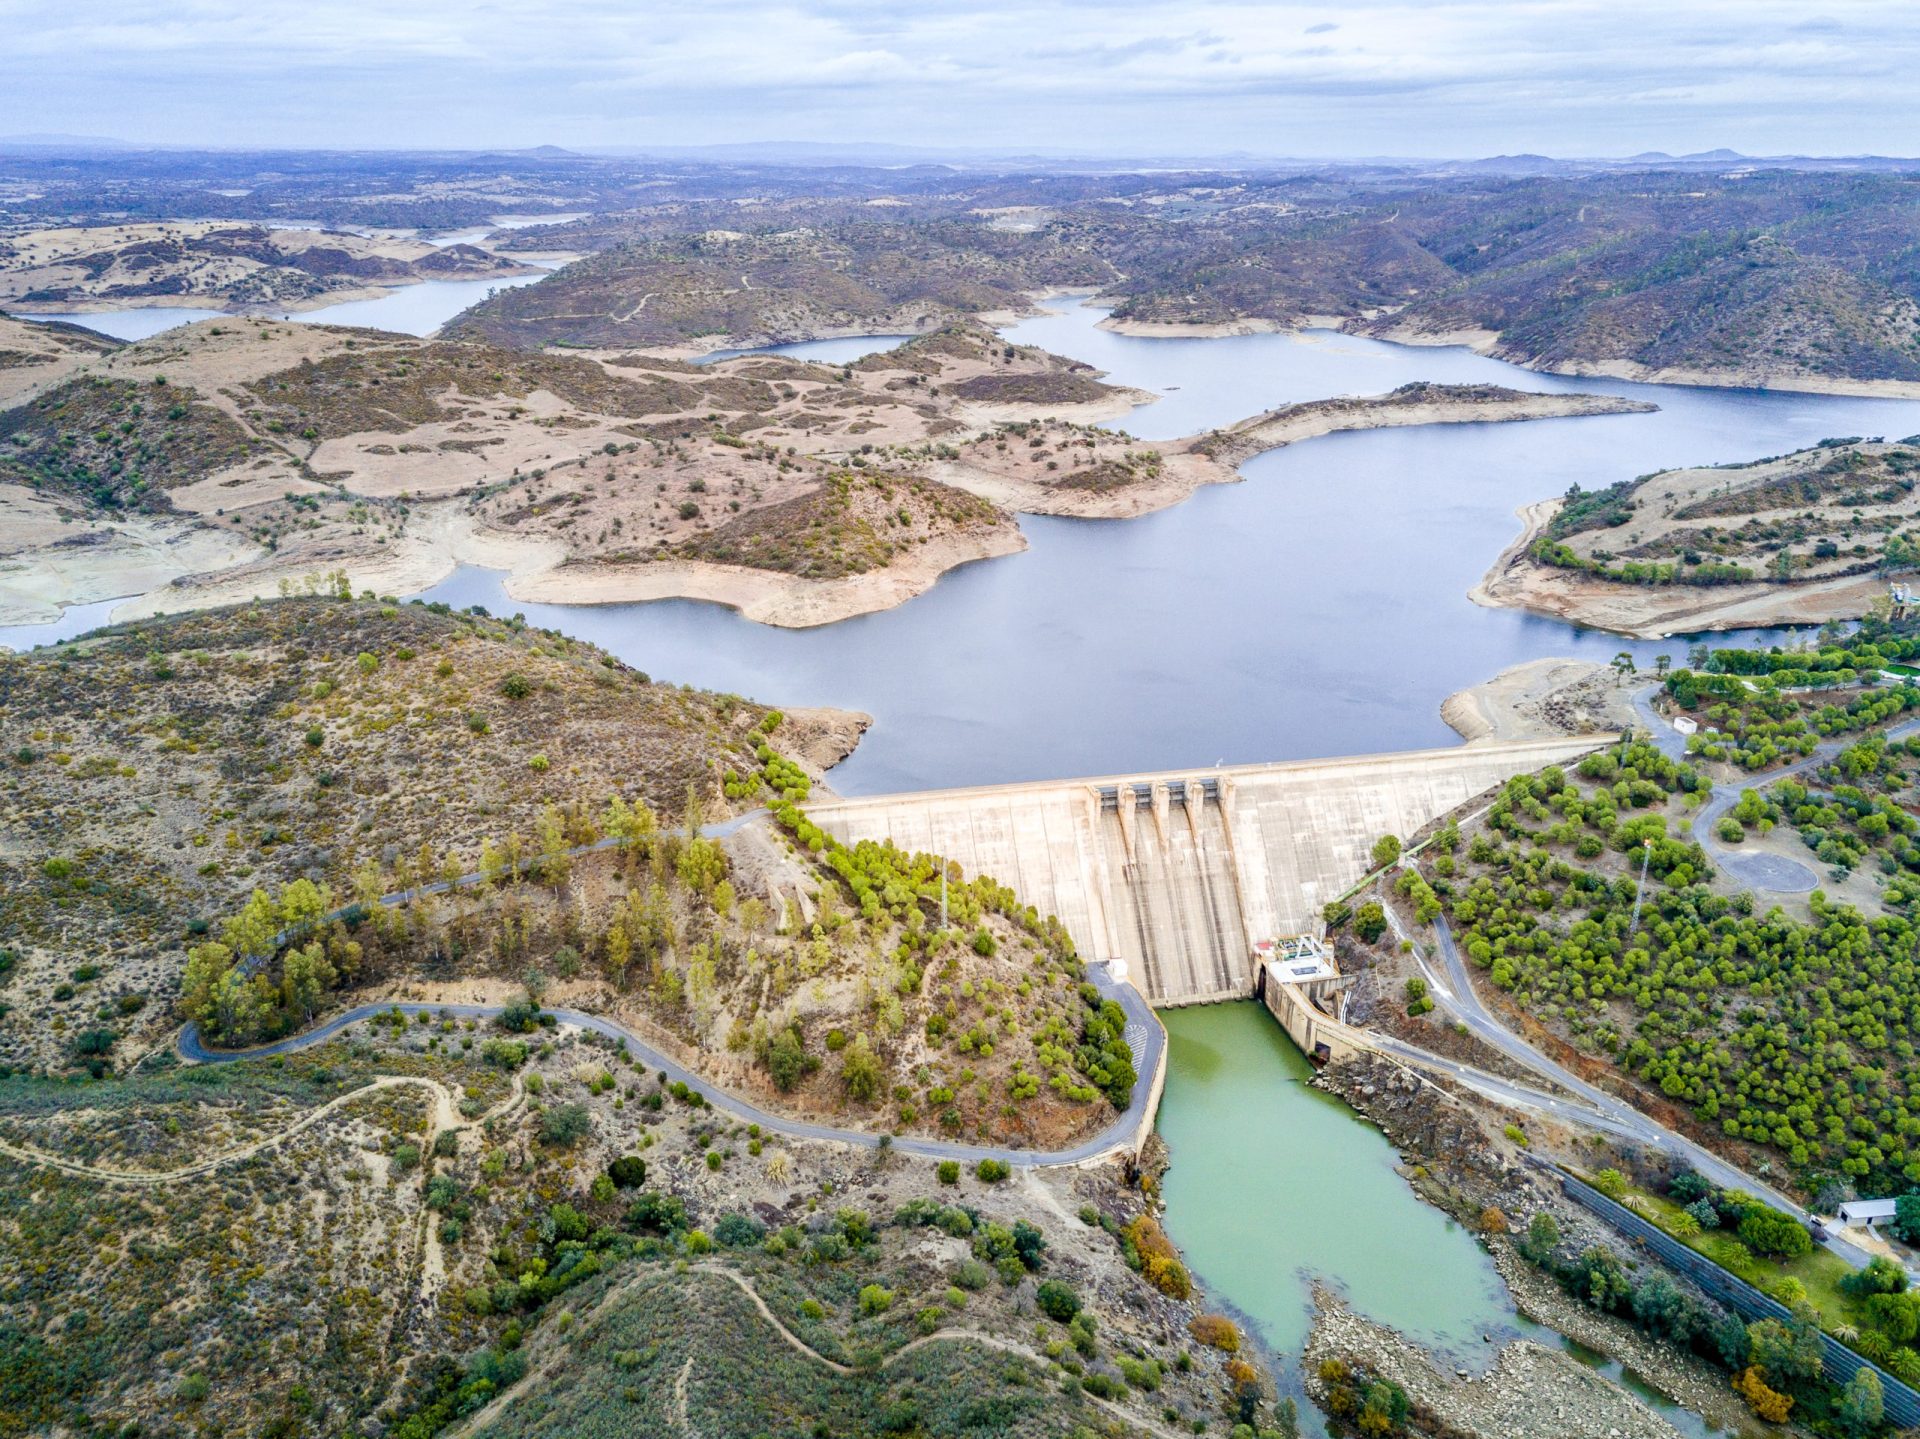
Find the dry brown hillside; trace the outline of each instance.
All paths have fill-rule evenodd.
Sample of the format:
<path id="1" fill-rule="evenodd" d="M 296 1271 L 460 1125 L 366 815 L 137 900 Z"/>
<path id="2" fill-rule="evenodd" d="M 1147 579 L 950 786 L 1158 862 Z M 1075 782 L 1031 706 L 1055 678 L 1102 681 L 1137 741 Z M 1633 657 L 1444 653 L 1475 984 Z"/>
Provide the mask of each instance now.
<path id="1" fill-rule="evenodd" d="M 65 646 L 0 659 L 0 947 L 13 956 L 0 1025 L 0 1058 L 44 1063 L 104 1012 L 134 1040 L 165 1028 L 184 947 L 257 888 L 307 877 L 349 895 L 358 869 L 476 861 L 482 838 L 531 833 L 547 805 L 602 805 L 615 793 L 677 815 L 691 786 L 712 788 L 717 766 L 752 757 L 748 736 L 762 709 L 734 699 L 656 683 L 587 644 L 500 621 L 364 600 L 300 598 L 120 626 Z"/>

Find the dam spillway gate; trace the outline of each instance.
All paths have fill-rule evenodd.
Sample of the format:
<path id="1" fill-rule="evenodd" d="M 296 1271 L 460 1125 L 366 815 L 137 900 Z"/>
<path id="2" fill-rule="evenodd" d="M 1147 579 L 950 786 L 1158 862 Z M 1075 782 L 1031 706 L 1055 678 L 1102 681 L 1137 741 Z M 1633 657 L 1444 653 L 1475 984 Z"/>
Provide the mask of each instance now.
<path id="1" fill-rule="evenodd" d="M 1061 918 L 1085 958 L 1118 958 L 1152 1005 L 1169 1006 L 1251 996 L 1254 990 L 1252 947 L 1260 938 L 1318 930 L 1322 907 L 1365 877 L 1373 842 L 1387 832 L 1405 837 L 1516 774 L 1576 760 L 1614 737 L 1593 735 L 1353 757 L 842 799 L 810 807 L 812 820 L 845 843 L 887 839 L 903 849 L 938 854 L 1013 887 L 1023 901 Z"/>

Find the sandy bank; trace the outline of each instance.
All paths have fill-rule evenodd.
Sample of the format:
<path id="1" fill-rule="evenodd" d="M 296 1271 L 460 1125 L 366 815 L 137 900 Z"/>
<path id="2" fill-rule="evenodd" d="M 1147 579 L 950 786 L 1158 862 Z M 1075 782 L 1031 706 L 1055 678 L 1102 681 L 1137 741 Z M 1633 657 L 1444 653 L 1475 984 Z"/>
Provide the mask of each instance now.
<path id="1" fill-rule="evenodd" d="M 1334 315 L 1302 315 L 1288 322 L 1262 317 L 1247 317 L 1211 322 L 1158 321 L 1116 318 L 1110 315 L 1095 327 L 1126 336 L 1149 338 L 1221 338 L 1272 333 L 1292 333 L 1316 329 L 1342 329 L 1354 317 Z"/>
<path id="2" fill-rule="evenodd" d="M 1432 1356 L 1394 1331 L 1354 1314 L 1323 1288 L 1316 1288 L 1316 1321 L 1303 1360 L 1309 1393 L 1324 1404 L 1329 1383 L 1319 1375 L 1322 1363 L 1332 1360 L 1399 1385 L 1420 1406 L 1427 1431 L 1475 1439 L 1524 1439 L 1553 1434 L 1558 1439 L 1677 1439 L 1677 1431 L 1639 1400 L 1566 1353 L 1523 1338 L 1503 1346 L 1483 1374 L 1459 1365 L 1453 1374 L 1444 1373 Z"/>
<path id="3" fill-rule="evenodd" d="M 673 599 L 693 599 L 724 605 L 757 622 L 785 628 L 809 628 L 895 607 L 930 589 L 943 574 L 962 565 L 1025 550 L 1028 541 L 1017 529 L 1004 528 L 977 535 L 954 536 L 930 541 L 885 568 L 838 580 L 812 580 L 777 572 L 701 562 L 668 561 L 626 566 L 567 565 L 509 577 L 505 587 L 510 597 L 529 602 L 575 604 L 611 604 Z"/>
<path id="4" fill-rule="evenodd" d="M 963 424 L 986 430 L 1000 425 L 1028 422 L 1041 415 L 1077 424 L 1093 424 L 1127 417 L 1140 406 L 1156 402 L 1161 397 L 1150 391 L 1124 386 L 1106 386 L 1109 393 L 1091 401 L 1051 403 L 1018 401 L 1001 403 L 963 401 L 954 406 L 953 417 Z"/>
<path id="5" fill-rule="evenodd" d="M 1380 428 L 1455 423 L 1484 423 L 1645 412 L 1658 408 L 1645 402 L 1587 394 L 1541 394 L 1481 386 L 1413 385 L 1385 395 L 1317 400 L 1286 406 L 1243 421 L 1227 429 L 1150 446 L 1162 456 L 1157 476 L 1103 488 L 1086 488 L 987 469 L 963 460 L 931 465 L 929 474 L 1019 513 L 1124 520 L 1180 504 L 1202 486 L 1241 481 L 1238 465 L 1259 453 L 1333 433 Z M 1085 419 L 1063 407 L 1060 418 Z"/>
<path id="6" fill-rule="evenodd" d="M 1627 691 L 1618 686 L 1612 667 L 1600 663 L 1552 656 L 1511 666 L 1489 680 L 1451 694 L 1441 705 L 1441 718 L 1468 743 L 1490 743 L 1578 734 L 1616 732 L 1632 727 L 1634 718 Z"/>
<path id="7" fill-rule="evenodd" d="M 1546 365 L 1503 344 L 1499 332 L 1476 328 L 1430 330 L 1404 325 L 1367 323 L 1351 320 L 1339 324 L 1350 332 L 1409 346 L 1461 346 L 1531 371 L 1574 378 L 1609 378 L 1656 385 L 1766 390 L 1786 392 L 1905 399 L 1920 398 L 1920 381 L 1884 380 L 1819 375 L 1754 365 L 1712 370 L 1646 366 L 1626 359 L 1569 361 Z"/>
<path id="8" fill-rule="evenodd" d="M 1695 632 L 1822 623 L 1861 617 L 1886 591 L 1886 580 L 1873 574 L 1794 584 L 1761 581 L 1719 586 L 1638 586 L 1597 579 L 1580 571 L 1544 565 L 1532 558 L 1531 549 L 1558 508 L 1558 499 L 1528 504 L 1517 511 L 1524 528 L 1468 595 L 1474 603 L 1491 608 L 1516 608 L 1635 638 L 1654 639 Z"/>
<path id="9" fill-rule="evenodd" d="M 1486 423 L 1653 412 L 1659 408 L 1651 403 L 1612 396 L 1573 393 L 1553 394 L 1507 390 L 1500 387 L 1428 385 L 1416 384 L 1380 396 L 1320 400 L 1285 406 L 1241 422 L 1215 435 L 1192 441 L 1223 462 L 1235 464 L 1262 452 L 1318 436 L 1344 431 L 1452 423 Z"/>
<path id="10" fill-rule="evenodd" d="M 1205 485 L 1238 482 L 1242 477 L 1236 469 L 1199 453 L 1179 450 L 1164 452 L 1159 476 L 1107 489 L 1078 488 L 1065 484 L 1052 484 L 989 471 L 963 462 L 936 462 L 927 469 L 932 478 L 979 495 L 1002 508 L 1020 513 L 1091 519 L 1130 519 L 1179 504 Z"/>

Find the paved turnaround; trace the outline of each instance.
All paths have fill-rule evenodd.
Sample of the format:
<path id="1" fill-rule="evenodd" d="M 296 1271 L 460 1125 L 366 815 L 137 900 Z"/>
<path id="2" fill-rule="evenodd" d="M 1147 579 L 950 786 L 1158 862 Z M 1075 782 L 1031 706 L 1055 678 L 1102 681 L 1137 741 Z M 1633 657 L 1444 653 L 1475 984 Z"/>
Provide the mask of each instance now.
<path id="1" fill-rule="evenodd" d="M 1148 1109 L 1156 1094 L 1160 1069 L 1165 1061 L 1165 1031 L 1133 985 L 1116 980 L 1105 962 L 1087 964 L 1087 976 L 1104 997 L 1118 1001 L 1127 1013 L 1126 1038 L 1134 1050 L 1136 1077 L 1127 1108 L 1098 1134 L 1074 1146 L 1057 1150 L 1026 1150 L 911 1137 L 891 1137 L 775 1115 L 707 1081 L 654 1049 L 627 1027 L 605 1017 L 564 1009 L 545 1010 L 559 1022 L 608 1037 L 645 1065 L 687 1085 L 716 1107 L 771 1132 L 795 1138 L 880 1148 L 884 1140 L 894 1151 L 923 1157 L 972 1161 L 989 1158 L 1026 1168 L 1080 1164 L 1133 1145 L 1136 1137 L 1153 1119 Z M 180 1032 L 179 1053 L 191 1061 L 215 1064 L 283 1055 L 324 1043 L 355 1024 L 395 1012 L 476 1019 L 496 1019 L 506 1007 L 494 1005 L 407 1002 L 362 1005 L 338 1015 L 308 1032 L 267 1045 L 238 1051 L 208 1049 L 191 1022 Z"/>

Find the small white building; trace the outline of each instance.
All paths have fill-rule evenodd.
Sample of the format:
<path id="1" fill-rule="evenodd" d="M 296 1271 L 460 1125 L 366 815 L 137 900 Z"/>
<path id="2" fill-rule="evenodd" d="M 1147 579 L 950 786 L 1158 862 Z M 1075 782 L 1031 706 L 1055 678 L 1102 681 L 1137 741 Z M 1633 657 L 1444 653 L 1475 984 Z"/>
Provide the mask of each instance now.
<path id="1" fill-rule="evenodd" d="M 1845 1201 L 1839 1206 L 1838 1217 L 1842 1228 L 1872 1227 L 1896 1217 L 1897 1203 L 1894 1198 Z"/>
<path id="2" fill-rule="evenodd" d="M 1697 732 L 1699 727 L 1697 721 L 1687 715 L 1677 715 L 1672 720 L 1672 726 L 1674 730 L 1683 735 L 1691 735 Z"/>

